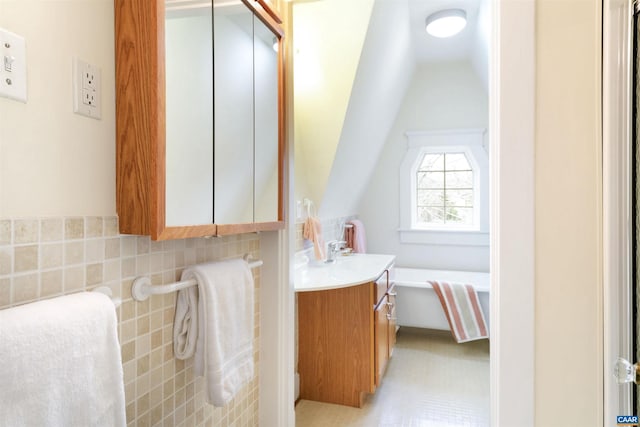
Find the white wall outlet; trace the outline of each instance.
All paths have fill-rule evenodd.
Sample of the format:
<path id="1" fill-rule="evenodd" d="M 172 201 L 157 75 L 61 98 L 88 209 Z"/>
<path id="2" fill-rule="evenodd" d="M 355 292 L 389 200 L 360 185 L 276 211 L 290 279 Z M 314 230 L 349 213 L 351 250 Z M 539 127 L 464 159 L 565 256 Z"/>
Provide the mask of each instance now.
<path id="1" fill-rule="evenodd" d="M 26 44 L 24 38 L 8 31 L 0 29 L 0 96 L 27 103 L 26 53 Z"/>
<path id="2" fill-rule="evenodd" d="M 73 58 L 73 95 L 74 113 L 97 119 L 101 119 L 101 69 L 76 58 Z"/>

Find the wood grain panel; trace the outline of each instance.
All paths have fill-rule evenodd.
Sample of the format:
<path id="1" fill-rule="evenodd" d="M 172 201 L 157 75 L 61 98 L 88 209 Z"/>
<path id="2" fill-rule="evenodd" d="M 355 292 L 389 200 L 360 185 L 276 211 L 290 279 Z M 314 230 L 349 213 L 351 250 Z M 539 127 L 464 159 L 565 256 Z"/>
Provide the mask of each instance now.
<path id="1" fill-rule="evenodd" d="M 376 307 L 375 312 L 375 344 L 376 348 L 375 361 L 375 379 L 376 387 L 380 387 L 389 357 L 389 320 L 387 316 L 388 313 L 387 298 L 385 295 Z"/>
<path id="2" fill-rule="evenodd" d="M 155 166 L 157 162 L 158 130 L 160 107 L 157 101 L 159 80 L 158 36 L 159 32 L 158 25 L 159 2 L 139 0 L 115 0 L 115 12 L 116 98 L 116 202 L 121 232 L 131 234 L 152 234 L 151 210 L 157 203 L 153 189 L 157 182 Z"/>
<path id="3" fill-rule="evenodd" d="M 278 166 L 279 170 L 278 179 L 278 186 L 279 190 L 278 199 L 278 220 L 284 224 L 286 220 L 285 215 L 285 208 L 286 204 L 285 197 L 287 190 L 285 184 L 288 180 L 284 178 L 288 173 L 285 154 L 287 153 L 286 147 L 286 143 L 288 136 L 286 122 L 287 118 L 286 101 L 286 46 L 284 33 L 279 37 L 278 60 L 278 149 Z"/>
<path id="4" fill-rule="evenodd" d="M 376 280 L 375 297 L 374 301 L 377 306 L 385 296 L 387 292 L 388 288 L 389 280 L 389 274 L 388 270 L 384 270 L 386 271 Z"/>
<path id="5" fill-rule="evenodd" d="M 205 225 L 183 226 L 179 226 L 165 227 L 155 240 L 166 240 L 190 238 L 216 236 L 217 234 L 217 226 L 214 224 L 203 224 Z"/>
<path id="6" fill-rule="evenodd" d="M 274 21 L 278 24 L 282 24 L 282 22 L 283 22 L 275 11 L 270 5 L 268 1 L 262 0 L 254 0 L 257 1 L 260 5 Z"/>
<path id="7" fill-rule="evenodd" d="M 373 283 L 367 283 L 362 285 L 333 290 L 298 293 L 299 335 L 299 350 L 300 398 L 358 407 L 362 405 L 363 393 L 371 393 L 375 391 L 374 376 Z"/>
<path id="8" fill-rule="evenodd" d="M 277 221 L 253 224 L 207 224 L 182 227 L 166 227 L 165 216 L 166 201 L 165 176 L 166 163 L 165 58 L 165 17 L 164 0 L 114 0 L 115 18 L 116 88 L 116 204 L 121 234 L 150 235 L 153 240 L 161 240 L 263 231 L 283 229 L 285 225 L 284 195 L 285 191 L 285 136 L 284 49 L 280 49 L 278 65 L 279 83 L 278 107 L 279 115 L 279 181 L 278 216 Z M 265 9 L 256 3 L 242 0 L 261 19 L 283 43 L 284 30 Z"/>

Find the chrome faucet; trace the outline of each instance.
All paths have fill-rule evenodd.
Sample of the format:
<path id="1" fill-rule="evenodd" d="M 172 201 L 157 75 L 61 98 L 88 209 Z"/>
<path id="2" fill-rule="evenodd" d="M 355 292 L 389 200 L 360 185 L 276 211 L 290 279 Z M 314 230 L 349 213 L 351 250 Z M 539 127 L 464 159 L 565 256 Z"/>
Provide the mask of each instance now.
<path id="1" fill-rule="evenodd" d="M 335 240 L 337 241 L 332 241 L 328 242 L 328 247 L 326 263 L 331 263 L 336 262 L 336 258 L 339 253 L 345 248 L 346 242 L 344 241 L 339 241 Z"/>

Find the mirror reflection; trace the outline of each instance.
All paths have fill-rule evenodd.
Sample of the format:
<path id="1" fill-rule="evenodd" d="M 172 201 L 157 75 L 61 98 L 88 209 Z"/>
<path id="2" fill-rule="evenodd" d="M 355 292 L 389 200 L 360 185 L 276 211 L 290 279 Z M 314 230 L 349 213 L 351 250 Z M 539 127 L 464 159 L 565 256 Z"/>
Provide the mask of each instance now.
<path id="1" fill-rule="evenodd" d="M 167 7 L 165 29 L 166 71 L 166 225 L 173 226 L 213 223 L 213 159 L 214 155 L 212 119 L 213 115 L 213 90 L 212 27 L 211 2 L 205 2 L 195 8 Z"/>
<path id="2" fill-rule="evenodd" d="M 278 139 L 278 47 L 278 38 L 258 19 L 254 18 L 255 109 L 255 222 L 268 222 L 277 221 L 278 217 L 279 160 Z"/>
<path id="3" fill-rule="evenodd" d="M 214 7 L 214 80 L 215 84 L 214 103 L 215 107 L 214 120 L 215 125 L 214 220 L 220 224 L 247 223 L 253 221 L 253 140 L 254 136 L 253 49 L 253 14 L 243 3 L 232 5 L 223 5 Z"/>
<path id="4" fill-rule="evenodd" d="M 213 223 L 220 224 L 235 224 L 278 221 L 279 162 L 278 93 L 278 38 L 243 2 L 198 2 L 197 7 L 173 6 L 168 1 L 166 12 L 166 126 L 167 130 L 166 193 L 166 225 L 171 226 Z"/>

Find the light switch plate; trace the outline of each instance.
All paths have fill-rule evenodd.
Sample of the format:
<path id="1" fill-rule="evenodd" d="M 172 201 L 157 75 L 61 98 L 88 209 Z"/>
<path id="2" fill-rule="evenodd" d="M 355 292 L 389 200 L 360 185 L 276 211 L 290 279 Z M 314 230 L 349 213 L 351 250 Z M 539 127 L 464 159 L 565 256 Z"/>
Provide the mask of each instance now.
<path id="1" fill-rule="evenodd" d="M 77 58 L 73 58 L 73 103 L 74 113 L 97 119 L 101 119 L 101 69 Z"/>
<path id="2" fill-rule="evenodd" d="M 0 28 L 0 96 L 27 103 L 27 98 L 26 58 L 26 45 L 24 37 L 18 35 Z"/>

